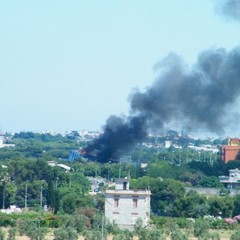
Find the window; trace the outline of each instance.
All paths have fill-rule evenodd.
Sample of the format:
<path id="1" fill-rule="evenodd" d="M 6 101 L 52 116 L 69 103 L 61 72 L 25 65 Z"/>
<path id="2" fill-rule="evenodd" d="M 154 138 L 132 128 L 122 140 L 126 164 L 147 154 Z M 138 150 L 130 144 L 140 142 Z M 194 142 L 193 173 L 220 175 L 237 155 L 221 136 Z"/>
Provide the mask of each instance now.
<path id="1" fill-rule="evenodd" d="M 114 206 L 115 208 L 119 206 L 119 198 L 114 198 Z"/>
<path id="2" fill-rule="evenodd" d="M 133 208 L 137 208 L 138 203 L 138 199 L 133 199 Z"/>

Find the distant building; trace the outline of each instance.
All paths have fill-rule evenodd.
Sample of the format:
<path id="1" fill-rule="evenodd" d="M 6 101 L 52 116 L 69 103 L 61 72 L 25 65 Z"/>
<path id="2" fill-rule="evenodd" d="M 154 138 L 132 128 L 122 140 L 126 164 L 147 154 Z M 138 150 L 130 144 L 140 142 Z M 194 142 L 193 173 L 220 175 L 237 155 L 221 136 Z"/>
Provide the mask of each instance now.
<path id="1" fill-rule="evenodd" d="M 164 147 L 166 148 L 170 148 L 172 146 L 172 142 L 168 140 L 167 139 L 164 143 Z"/>
<path id="2" fill-rule="evenodd" d="M 228 145 L 225 145 L 221 147 L 222 160 L 226 163 L 229 161 L 234 160 L 240 160 L 240 156 L 239 152 L 240 148 L 240 139 L 236 138 L 230 138 L 228 141 Z"/>
<path id="3" fill-rule="evenodd" d="M 140 217 L 143 221 L 143 223 L 146 227 L 148 225 L 150 218 L 150 200 L 151 192 L 148 190 L 129 190 L 129 179 L 118 179 L 116 182 L 116 186 L 115 190 L 105 190 L 105 216 L 110 222 L 114 222 L 121 228 L 125 228 L 132 229 L 136 222 Z"/>
<path id="4" fill-rule="evenodd" d="M 15 205 L 9 205 L 11 206 L 7 209 L 1 209 L 0 212 L 8 214 L 17 213 L 21 213 L 22 211 L 23 210 L 19 208 Z"/>
<path id="5" fill-rule="evenodd" d="M 219 178 L 220 182 L 224 184 L 226 187 L 231 189 L 232 188 L 239 188 L 240 186 L 240 170 L 236 168 L 237 169 L 233 169 L 229 170 L 229 176 L 220 176 Z"/>
<path id="6" fill-rule="evenodd" d="M 63 169 L 67 172 L 69 172 L 71 169 L 72 168 L 64 164 L 59 164 L 55 161 L 48 161 L 48 165 L 53 167 L 57 166 Z"/>
<path id="7" fill-rule="evenodd" d="M 4 143 L 4 137 L 0 136 L 0 148 L 9 147 L 15 147 L 15 144 L 8 144 Z"/>

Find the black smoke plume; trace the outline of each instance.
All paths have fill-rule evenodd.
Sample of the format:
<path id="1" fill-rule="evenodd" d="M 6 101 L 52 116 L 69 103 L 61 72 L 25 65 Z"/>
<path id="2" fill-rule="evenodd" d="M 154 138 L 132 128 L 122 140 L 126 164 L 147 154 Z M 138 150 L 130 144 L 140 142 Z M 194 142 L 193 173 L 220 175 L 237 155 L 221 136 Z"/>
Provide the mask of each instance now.
<path id="1" fill-rule="evenodd" d="M 240 0 L 224 0 L 222 6 L 220 6 L 221 10 L 221 13 L 231 18 L 236 20 L 240 20 Z"/>
<path id="2" fill-rule="evenodd" d="M 162 61 L 158 64 L 159 76 L 153 84 L 145 92 L 135 91 L 130 98 L 130 104 L 131 108 L 129 117 L 125 118 L 112 116 L 108 119 L 103 129 L 104 131 L 100 137 L 88 145 L 85 150 L 91 154 L 95 154 L 99 161 L 106 161 L 117 160 L 123 153 L 128 151 L 136 144 L 143 141 L 150 129 L 159 129 L 170 122 L 180 122 L 185 126 L 192 128 L 206 129 L 214 133 L 219 133 L 223 132 L 225 124 L 224 118 L 228 113 L 232 106 L 240 95 L 240 48 L 236 48 L 229 52 L 222 48 L 220 49 L 212 49 L 204 52 L 199 55 L 197 63 L 191 67 L 187 67 L 179 56 L 174 54 L 170 54 Z"/>

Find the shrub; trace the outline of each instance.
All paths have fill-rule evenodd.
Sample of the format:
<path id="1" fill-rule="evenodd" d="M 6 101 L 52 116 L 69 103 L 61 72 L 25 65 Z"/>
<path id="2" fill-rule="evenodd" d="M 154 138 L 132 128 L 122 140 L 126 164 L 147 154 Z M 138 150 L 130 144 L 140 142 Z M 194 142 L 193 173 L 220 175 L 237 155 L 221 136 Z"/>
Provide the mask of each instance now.
<path id="1" fill-rule="evenodd" d="M 117 224 L 113 222 L 114 223 L 111 223 L 107 221 L 106 220 L 105 228 L 108 234 L 112 234 L 115 235 L 119 234 L 123 234 Z"/>
<path id="2" fill-rule="evenodd" d="M 78 238 L 78 234 L 76 230 L 70 227 L 68 227 L 64 229 L 59 229 L 54 231 L 54 240 L 77 240 Z"/>
<path id="3" fill-rule="evenodd" d="M 16 230 L 17 232 L 16 228 L 10 228 L 8 231 L 8 236 L 7 240 L 15 240 L 16 238 Z"/>
<path id="4" fill-rule="evenodd" d="M 47 230 L 46 228 L 38 226 L 40 225 L 39 222 L 33 221 L 24 221 L 19 223 L 19 232 L 21 236 L 24 235 L 28 236 L 31 240 L 44 240 Z"/>
<path id="5" fill-rule="evenodd" d="M 213 233 L 205 232 L 200 236 L 197 238 L 200 240 L 220 240 L 220 237 L 218 233 Z"/>
<path id="6" fill-rule="evenodd" d="M 193 232 L 195 237 L 197 237 L 201 236 L 207 232 L 209 228 L 209 225 L 207 221 L 200 219 L 196 220 L 196 221 L 194 225 L 194 229 Z"/>
<path id="7" fill-rule="evenodd" d="M 99 231 L 94 230 L 90 231 L 84 231 L 83 236 L 84 234 L 84 239 L 87 240 L 98 240 L 102 239 L 101 232 Z M 105 240 L 107 239 L 105 235 L 104 238 L 104 240 Z"/>
<path id="8" fill-rule="evenodd" d="M 116 235 L 114 235 L 112 240 L 132 240 L 133 234 L 129 231 L 123 231 L 123 232 Z"/>
<path id="9" fill-rule="evenodd" d="M 5 235 L 2 229 L 0 229 L 0 240 L 4 240 L 5 239 Z"/>
<path id="10" fill-rule="evenodd" d="M 149 231 L 148 236 L 149 238 L 147 239 L 156 240 L 164 240 L 165 238 L 163 231 L 158 229 L 152 229 L 150 230 Z"/>
<path id="11" fill-rule="evenodd" d="M 230 240 L 240 240 L 240 230 L 239 230 L 235 232 L 231 235 Z"/>
<path id="12" fill-rule="evenodd" d="M 179 230 L 176 230 L 172 231 L 170 238 L 171 236 L 171 240 L 188 240 L 188 238 L 187 234 L 183 233 Z"/>

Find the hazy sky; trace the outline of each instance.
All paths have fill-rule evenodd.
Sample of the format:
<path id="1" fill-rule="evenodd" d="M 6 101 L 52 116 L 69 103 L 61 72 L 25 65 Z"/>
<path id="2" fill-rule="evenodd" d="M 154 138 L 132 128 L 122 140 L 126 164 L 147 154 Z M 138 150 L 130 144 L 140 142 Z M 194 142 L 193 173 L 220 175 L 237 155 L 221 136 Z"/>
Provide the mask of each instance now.
<path id="1" fill-rule="evenodd" d="M 214 47 L 223 47 L 227 49 L 231 49 L 239 44 L 240 38 L 240 24 L 229 20 L 216 13 L 216 3 L 220 0 L 158 0 L 154 1 L 130 0 L 98 1 L 64 0 L 28 0 L 18 1 L 0 0 L 0 87 L 1 91 L 0 106 L 1 113 L 0 122 L 0 128 L 4 131 L 17 131 L 28 130 L 32 131 L 51 130 L 63 132 L 67 130 L 99 130 L 111 114 L 127 114 L 129 109 L 128 96 L 134 88 L 144 89 L 152 83 L 156 76 L 154 66 L 170 52 L 174 52 L 182 56 L 188 64 L 193 64 L 201 51 Z"/>

